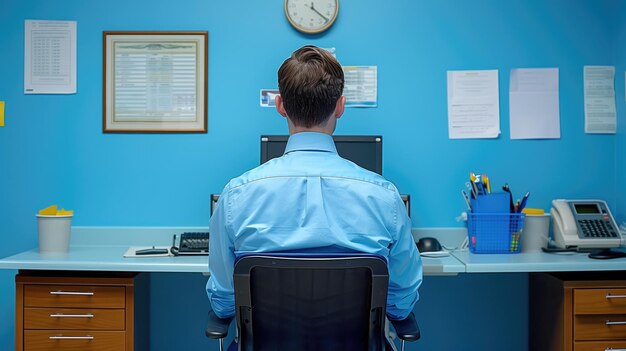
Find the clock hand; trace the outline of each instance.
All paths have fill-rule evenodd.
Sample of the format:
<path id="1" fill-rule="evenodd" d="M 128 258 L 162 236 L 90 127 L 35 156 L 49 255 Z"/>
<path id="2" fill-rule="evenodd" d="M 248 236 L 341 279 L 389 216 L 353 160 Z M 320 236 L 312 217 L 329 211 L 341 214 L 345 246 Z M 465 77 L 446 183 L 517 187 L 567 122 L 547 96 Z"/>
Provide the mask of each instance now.
<path id="1" fill-rule="evenodd" d="M 329 19 L 327 18 L 317 10 L 314 8 L 314 4 L 312 1 L 311 4 L 310 9 L 312 10 L 325 20 L 326 23 L 329 22 Z"/>

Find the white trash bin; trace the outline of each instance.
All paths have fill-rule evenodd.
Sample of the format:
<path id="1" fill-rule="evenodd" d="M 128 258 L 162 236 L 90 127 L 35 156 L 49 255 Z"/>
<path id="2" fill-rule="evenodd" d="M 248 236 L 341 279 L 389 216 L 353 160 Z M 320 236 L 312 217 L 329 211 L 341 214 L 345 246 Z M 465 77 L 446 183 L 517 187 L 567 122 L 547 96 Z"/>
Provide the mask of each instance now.
<path id="1" fill-rule="evenodd" d="M 67 253 L 69 248 L 69 243 L 71 227 L 72 215 L 37 215 L 38 230 L 39 252 L 42 253 Z"/>
<path id="2" fill-rule="evenodd" d="M 523 228 L 522 243 L 522 252 L 541 252 L 543 247 L 547 247 L 549 236 L 550 214 L 540 214 L 536 215 L 530 214 L 526 214 Z"/>

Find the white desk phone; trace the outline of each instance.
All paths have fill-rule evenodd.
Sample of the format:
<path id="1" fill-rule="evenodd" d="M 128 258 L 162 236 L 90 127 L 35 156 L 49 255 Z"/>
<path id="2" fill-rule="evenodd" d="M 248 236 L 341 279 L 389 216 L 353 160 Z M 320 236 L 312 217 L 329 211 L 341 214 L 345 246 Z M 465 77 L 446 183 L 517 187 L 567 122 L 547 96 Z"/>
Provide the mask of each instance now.
<path id="1" fill-rule="evenodd" d="M 624 240 L 606 202 L 601 200 L 568 200 L 558 199 L 552 201 L 552 206 L 551 213 L 553 220 L 553 230 L 555 245 L 561 248 L 596 249 L 619 247 L 624 244 Z"/>

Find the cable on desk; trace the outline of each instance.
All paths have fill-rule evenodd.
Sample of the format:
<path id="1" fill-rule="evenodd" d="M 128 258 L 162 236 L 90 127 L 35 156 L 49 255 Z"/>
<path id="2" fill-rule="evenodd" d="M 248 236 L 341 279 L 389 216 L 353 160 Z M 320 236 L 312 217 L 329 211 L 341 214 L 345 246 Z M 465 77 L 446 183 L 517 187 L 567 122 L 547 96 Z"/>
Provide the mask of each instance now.
<path id="1" fill-rule="evenodd" d="M 463 252 L 468 250 L 469 241 L 467 237 L 466 236 L 464 240 L 462 243 L 459 247 L 449 247 L 442 245 L 443 248 L 451 253 L 454 252 Z"/>

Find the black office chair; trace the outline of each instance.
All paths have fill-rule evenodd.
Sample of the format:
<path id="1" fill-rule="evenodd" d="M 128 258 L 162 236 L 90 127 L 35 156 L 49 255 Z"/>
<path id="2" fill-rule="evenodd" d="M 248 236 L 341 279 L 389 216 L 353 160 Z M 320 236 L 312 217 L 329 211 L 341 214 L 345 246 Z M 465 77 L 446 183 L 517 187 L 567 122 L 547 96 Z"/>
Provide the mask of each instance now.
<path id="1" fill-rule="evenodd" d="M 313 255 L 276 254 L 272 255 L 251 255 L 240 258 L 234 267 L 234 282 L 238 344 L 231 344 L 228 350 L 306 350 L 377 351 L 392 350 L 385 336 L 385 317 L 388 283 L 388 272 L 386 261 L 380 257 L 368 254 L 323 256 Z M 404 341 L 414 341 L 420 339 L 420 332 L 413 313 L 403 321 L 391 321 L 404 349 Z M 220 339 L 220 350 L 223 350 L 222 338 L 226 338 L 231 319 L 219 319 L 213 311 L 209 311 L 209 321 L 206 334 L 209 338 Z"/>

